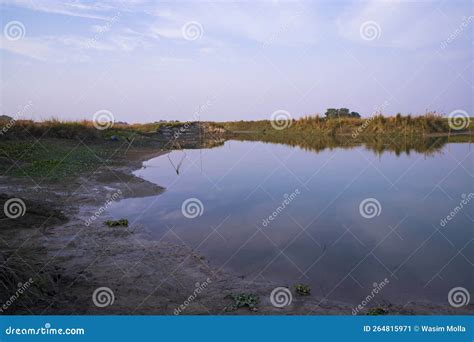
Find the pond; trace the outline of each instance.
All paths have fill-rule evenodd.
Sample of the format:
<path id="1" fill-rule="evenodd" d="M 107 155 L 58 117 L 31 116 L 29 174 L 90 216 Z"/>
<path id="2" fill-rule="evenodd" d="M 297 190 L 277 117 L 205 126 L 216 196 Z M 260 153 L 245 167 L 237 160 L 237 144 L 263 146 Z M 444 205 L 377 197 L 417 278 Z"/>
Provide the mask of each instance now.
<path id="1" fill-rule="evenodd" d="M 397 152 L 370 148 L 365 145 L 311 149 L 269 142 L 228 140 L 221 146 L 213 148 L 177 150 L 145 162 L 136 175 L 166 188 L 165 192 L 158 196 L 122 200 L 111 207 L 110 212 L 115 218 L 126 217 L 132 222 L 145 225 L 156 239 L 187 245 L 201 254 L 210 265 L 233 272 L 250 280 L 267 279 L 280 286 L 291 286 L 297 283 L 309 284 L 315 296 L 348 303 L 360 303 L 376 284 L 388 279 L 389 283 L 377 299 L 402 304 L 413 300 L 445 303 L 449 290 L 456 286 L 473 287 L 472 268 L 474 260 L 473 235 L 473 163 L 470 143 L 448 143 L 426 153 L 418 151 Z"/>

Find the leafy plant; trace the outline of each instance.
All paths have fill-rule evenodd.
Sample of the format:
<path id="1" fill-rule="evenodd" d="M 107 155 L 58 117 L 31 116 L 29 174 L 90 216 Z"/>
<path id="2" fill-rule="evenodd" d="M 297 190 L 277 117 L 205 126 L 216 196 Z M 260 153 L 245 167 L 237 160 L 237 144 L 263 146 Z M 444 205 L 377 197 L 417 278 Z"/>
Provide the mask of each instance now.
<path id="1" fill-rule="evenodd" d="M 372 316 L 381 315 L 385 315 L 389 312 L 388 311 L 382 308 L 371 308 L 367 310 L 367 315 L 374 315 Z"/>
<path id="2" fill-rule="evenodd" d="M 311 294 L 311 290 L 309 286 L 305 284 L 297 284 L 294 286 L 297 294 L 301 295 L 306 296 Z"/>
<path id="3" fill-rule="evenodd" d="M 229 298 L 233 300 L 233 303 L 226 307 L 225 311 L 234 311 L 240 308 L 244 307 L 248 307 L 250 311 L 257 311 L 258 309 L 257 307 L 259 303 L 259 298 L 257 295 L 248 293 L 242 293 L 240 294 L 230 294 L 225 297 L 225 298 Z"/>
<path id="4" fill-rule="evenodd" d="M 105 224 L 110 227 L 114 227 L 119 226 L 128 227 L 129 222 L 128 221 L 127 219 L 120 219 L 118 220 L 109 220 L 105 221 Z"/>

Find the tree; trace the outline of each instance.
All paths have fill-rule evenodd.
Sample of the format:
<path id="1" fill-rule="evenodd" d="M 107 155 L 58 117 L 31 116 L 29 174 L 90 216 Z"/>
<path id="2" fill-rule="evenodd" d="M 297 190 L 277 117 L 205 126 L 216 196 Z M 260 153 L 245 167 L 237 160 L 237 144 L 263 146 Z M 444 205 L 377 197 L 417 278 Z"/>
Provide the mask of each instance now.
<path id="1" fill-rule="evenodd" d="M 325 114 L 327 118 L 331 118 L 348 117 L 360 118 L 361 117 L 359 113 L 355 112 L 350 112 L 348 108 L 342 108 L 338 109 L 332 108 L 328 108 Z"/>

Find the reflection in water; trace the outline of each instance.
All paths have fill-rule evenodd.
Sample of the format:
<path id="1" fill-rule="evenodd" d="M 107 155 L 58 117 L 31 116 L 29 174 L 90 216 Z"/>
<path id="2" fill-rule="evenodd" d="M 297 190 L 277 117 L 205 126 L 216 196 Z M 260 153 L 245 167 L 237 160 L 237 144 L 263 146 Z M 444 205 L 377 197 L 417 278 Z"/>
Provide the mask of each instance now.
<path id="1" fill-rule="evenodd" d="M 472 136 L 468 135 L 463 135 L 451 137 L 444 136 L 432 137 L 416 137 L 404 136 L 397 138 L 393 138 L 389 136 L 360 136 L 355 139 L 350 136 L 314 136 L 294 135 L 276 134 L 272 135 L 260 134 L 235 134 L 229 136 L 231 139 L 243 141 L 258 141 L 282 144 L 301 148 L 308 151 L 319 152 L 327 149 L 331 149 L 340 147 L 349 148 L 362 145 L 375 153 L 380 154 L 386 151 L 395 152 L 396 156 L 404 153 L 408 154 L 412 151 L 429 155 L 441 151 L 444 145 L 450 142 L 470 142 Z"/>
<path id="2" fill-rule="evenodd" d="M 300 283 L 309 284 L 315 296 L 358 304 L 367 294 L 374 284 L 388 278 L 390 282 L 377 299 L 400 303 L 415 300 L 425 300 L 444 303 L 449 290 L 457 285 L 473 289 L 472 264 L 474 257 L 472 237 L 472 204 L 459 213 L 443 227 L 439 224 L 459 203 L 463 194 L 474 192 L 472 178 L 473 166 L 470 144 L 448 143 L 446 138 L 433 138 L 416 141 L 387 141 L 375 140 L 344 143 L 336 138 L 310 138 L 304 139 L 265 137 L 241 135 L 216 148 L 172 151 L 167 155 L 149 160 L 136 175 L 167 188 L 163 195 L 122 200 L 111 207 L 111 214 L 117 218 L 126 217 L 132 222 L 146 225 L 156 239 L 187 245 L 201 253 L 212 266 L 232 271 L 249 279 L 268 279 L 285 287 Z M 190 198 L 197 198 L 203 205 L 202 215 L 191 219 L 184 216 L 181 210 L 183 203 Z M 361 215 L 360 206 L 365 199 L 375 199 L 380 205 L 379 215 Z"/>

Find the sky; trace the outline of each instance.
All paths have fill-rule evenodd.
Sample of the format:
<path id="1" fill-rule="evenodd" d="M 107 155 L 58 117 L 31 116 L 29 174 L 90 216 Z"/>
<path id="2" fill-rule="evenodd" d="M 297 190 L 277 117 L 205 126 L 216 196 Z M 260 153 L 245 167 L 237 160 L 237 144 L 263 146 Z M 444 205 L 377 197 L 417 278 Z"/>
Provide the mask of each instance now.
<path id="1" fill-rule="evenodd" d="M 64 120 L 91 120 L 96 112 L 108 111 L 116 121 L 147 122 L 163 120 L 209 120 L 216 121 L 269 119 L 274 111 L 286 111 L 294 118 L 317 114 L 323 115 L 327 108 L 344 107 L 368 117 L 377 111 L 389 116 L 397 113 L 417 115 L 433 110 L 447 115 L 452 111 L 461 110 L 473 115 L 473 59 L 474 1 L 464 1 L 247 1 L 149 1 L 145 0 L 87 1 L 0 0 L 1 114 L 37 120 L 56 118 Z"/>

